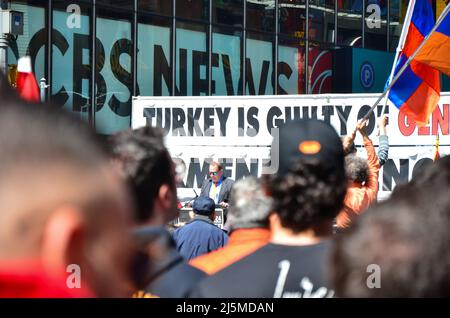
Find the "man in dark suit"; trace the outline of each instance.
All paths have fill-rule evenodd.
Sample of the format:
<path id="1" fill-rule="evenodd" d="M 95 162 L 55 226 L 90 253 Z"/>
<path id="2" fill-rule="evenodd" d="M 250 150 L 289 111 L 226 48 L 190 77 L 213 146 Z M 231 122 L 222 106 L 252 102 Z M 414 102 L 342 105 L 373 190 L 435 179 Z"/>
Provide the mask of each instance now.
<path id="1" fill-rule="evenodd" d="M 224 209 L 227 209 L 229 205 L 229 199 L 232 187 L 235 182 L 231 179 L 223 176 L 223 167 L 220 163 L 216 162 L 211 162 L 209 169 L 209 178 L 203 182 L 200 196 L 204 196 L 209 197 L 215 202 L 215 204 L 220 206 Z"/>

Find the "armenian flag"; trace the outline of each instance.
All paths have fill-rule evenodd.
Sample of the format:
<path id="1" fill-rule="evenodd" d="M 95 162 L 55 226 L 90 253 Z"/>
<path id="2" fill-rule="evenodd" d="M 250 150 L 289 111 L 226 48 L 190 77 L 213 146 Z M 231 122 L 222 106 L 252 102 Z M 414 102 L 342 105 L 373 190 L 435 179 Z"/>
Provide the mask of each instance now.
<path id="1" fill-rule="evenodd" d="M 413 59 L 391 89 L 388 96 L 395 106 L 410 119 L 417 123 L 420 127 L 426 125 L 440 98 L 440 84 L 439 71 L 415 59 Z M 395 76 L 413 54 L 433 28 L 434 24 L 434 15 L 432 6 L 430 0 L 411 0 L 410 13 L 406 16 L 402 34 L 406 32 L 406 36 L 402 36 L 405 43 L 399 43 L 402 47 L 393 74 Z"/>
<path id="2" fill-rule="evenodd" d="M 430 35 L 430 37 L 423 47 L 418 53 L 414 59 L 420 62 L 440 71 L 445 74 L 450 76 L 450 17 L 447 13 L 447 7 L 443 14 L 446 14 L 443 19 L 441 23 L 433 34 Z"/>

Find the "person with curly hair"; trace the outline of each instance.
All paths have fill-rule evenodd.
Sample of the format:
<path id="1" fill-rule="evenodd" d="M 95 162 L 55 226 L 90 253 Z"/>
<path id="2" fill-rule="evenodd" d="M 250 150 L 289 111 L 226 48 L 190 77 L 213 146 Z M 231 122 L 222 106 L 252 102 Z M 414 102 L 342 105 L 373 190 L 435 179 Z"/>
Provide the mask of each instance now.
<path id="1" fill-rule="evenodd" d="M 355 219 L 373 203 L 376 201 L 378 192 L 378 179 L 380 167 L 380 160 L 377 156 L 373 144 L 365 130 L 367 121 L 363 121 L 357 123 L 357 129 L 363 137 L 364 146 L 367 153 L 367 159 L 359 157 L 354 153 L 348 153 L 345 157 L 345 171 L 349 182 L 346 196 L 344 202 L 344 207 L 336 219 L 337 228 L 341 231 L 351 226 Z M 344 141 L 344 154 L 348 148 Z"/>
<path id="2" fill-rule="evenodd" d="M 302 119 L 288 122 L 280 128 L 279 138 L 274 140 L 271 157 L 272 165 L 278 164 L 278 173 L 264 176 L 263 187 L 265 193 L 272 198 L 273 202 L 269 220 L 271 235 L 270 243 L 257 250 L 253 253 L 201 282 L 192 295 L 193 297 L 238 298 L 331 297 L 335 294 L 327 280 L 327 264 L 329 255 L 333 221 L 340 210 L 345 196 L 347 184 L 344 167 L 344 155 L 341 141 L 334 128 L 325 122 L 313 119 Z"/>

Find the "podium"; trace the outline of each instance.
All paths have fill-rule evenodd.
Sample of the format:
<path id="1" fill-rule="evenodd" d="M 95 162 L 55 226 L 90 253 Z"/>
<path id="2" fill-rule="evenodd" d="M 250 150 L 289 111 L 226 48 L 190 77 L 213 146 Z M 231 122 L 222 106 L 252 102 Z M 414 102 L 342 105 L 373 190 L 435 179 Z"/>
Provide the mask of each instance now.
<path id="1" fill-rule="evenodd" d="M 179 215 L 176 222 L 185 224 L 191 220 L 191 213 L 189 212 L 193 212 L 192 208 L 183 208 L 179 210 Z M 224 210 L 221 208 L 217 208 L 215 209 L 216 217 L 213 223 L 221 229 L 223 229 L 224 225 Z"/>

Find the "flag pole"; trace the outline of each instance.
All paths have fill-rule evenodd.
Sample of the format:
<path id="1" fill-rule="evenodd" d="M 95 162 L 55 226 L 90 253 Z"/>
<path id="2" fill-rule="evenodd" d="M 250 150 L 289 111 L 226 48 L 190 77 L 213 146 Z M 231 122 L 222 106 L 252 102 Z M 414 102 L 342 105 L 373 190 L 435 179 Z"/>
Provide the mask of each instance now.
<path id="1" fill-rule="evenodd" d="M 445 8 L 438 20 L 429 33 L 422 42 L 419 46 L 409 58 L 393 79 L 368 112 L 362 119 L 362 121 L 367 120 L 370 115 L 378 104 L 397 81 L 409 65 L 414 58 L 419 52 L 429 39 L 432 34 L 433 34 L 443 21 L 447 15 L 450 9 L 450 2 Z"/>
<path id="2" fill-rule="evenodd" d="M 416 1 L 414 0 L 410 0 L 408 6 L 405 16 L 405 19 L 397 48 L 391 71 L 389 78 L 389 83 L 391 82 L 395 72 L 395 68 L 397 64 L 399 56 L 404 47 L 404 45 L 410 24 L 414 8 Z M 384 115 L 387 104 L 389 97 L 390 89 L 386 92 L 386 96 L 382 110 L 381 115 Z"/>
<path id="3" fill-rule="evenodd" d="M 435 148 L 433 157 L 433 161 L 435 161 L 439 159 L 440 158 L 439 151 L 439 131 L 437 131 L 436 137 Z"/>

